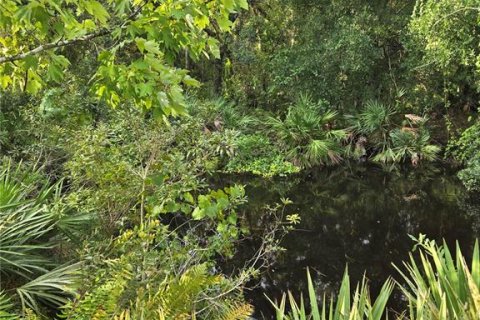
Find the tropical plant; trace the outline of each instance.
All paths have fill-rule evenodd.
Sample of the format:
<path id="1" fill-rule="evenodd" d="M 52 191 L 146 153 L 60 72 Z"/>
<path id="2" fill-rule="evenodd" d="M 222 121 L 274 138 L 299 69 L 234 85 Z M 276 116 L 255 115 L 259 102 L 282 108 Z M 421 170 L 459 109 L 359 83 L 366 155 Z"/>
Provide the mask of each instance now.
<path id="1" fill-rule="evenodd" d="M 93 247 L 84 253 L 91 258 L 98 249 L 103 258 L 96 261 L 92 257 L 83 270 L 85 293 L 78 295 L 65 306 L 63 316 L 69 319 L 83 320 L 90 319 L 212 319 L 233 319 L 228 315 L 237 315 L 239 319 L 244 319 L 252 313 L 251 306 L 244 302 L 241 289 L 247 280 L 254 274 L 254 270 L 247 268 L 234 277 L 228 277 L 215 270 L 213 257 L 226 256 L 231 255 L 232 244 L 240 235 L 234 206 L 244 201 L 243 187 L 237 186 L 211 192 L 194 198 L 190 193 L 183 194 L 184 201 L 162 203 L 148 211 L 143 223 L 125 231 L 106 244 L 107 250 Z M 159 215 L 171 215 L 181 211 L 192 219 L 185 219 L 185 224 L 173 229 L 159 221 Z"/>
<path id="2" fill-rule="evenodd" d="M 388 144 L 389 133 L 392 128 L 393 117 L 396 112 L 389 106 L 387 106 L 380 102 L 375 100 L 370 100 L 365 105 L 361 113 L 359 113 L 353 126 L 353 130 L 360 135 L 366 136 L 371 145 L 378 150 L 384 151 Z"/>
<path id="3" fill-rule="evenodd" d="M 405 272 L 396 267 L 403 279 L 398 285 L 408 300 L 408 309 L 407 318 L 412 319 L 477 319 L 480 312 L 480 258 L 478 240 L 475 244 L 471 264 L 468 266 L 457 242 L 455 256 L 454 258 L 444 241 L 442 247 L 434 241 L 427 239 L 424 235 L 420 235 L 416 245 L 421 249 L 419 253 L 420 262 L 410 253 L 410 262 L 404 262 Z"/>
<path id="4" fill-rule="evenodd" d="M 200 264 L 192 267 L 177 277 L 169 277 L 165 279 L 157 286 L 151 289 L 144 290 L 139 289 L 137 298 L 130 308 L 122 311 L 118 317 L 119 320 L 127 314 L 133 319 L 192 319 L 199 318 L 208 319 L 237 320 L 248 319 L 253 311 L 253 307 L 247 303 L 243 303 L 235 299 L 223 299 L 224 293 L 218 290 L 223 286 L 229 286 L 229 281 L 222 276 L 209 274 L 207 268 L 207 264 Z M 217 303 L 209 303 L 208 300 L 216 298 L 208 293 L 218 293 Z"/>
<path id="5" fill-rule="evenodd" d="M 14 306 L 11 301 L 11 298 L 8 296 L 2 291 L 0 293 L 0 319 L 9 320 L 17 320 L 21 319 L 15 314 L 11 312 Z"/>
<path id="6" fill-rule="evenodd" d="M 411 53 L 410 69 L 415 76 L 416 91 L 428 97 L 437 96 L 436 102 L 444 103 L 445 108 L 449 106 L 469 109 L 475 107 L 477 96 L 476 91 L 479 87 L 478 77 L 480 70 L 478 62 L 480 57 L 477 45 L 478 34 L 471 32 L 479 27 L 480 8 L 477 0 L 417 0 L 408 26 L 408 36 L 405 43 Z"/>
<path id="7" fill-rule="evenodd" d="M 309 311 L 307 311 L 303 297 L 300 298 L 300 302 L 296 301 L 291 292 L 288 292 L 288 305 L 289 309 L 287 309 L 287 295 L 284 294 L 279 304 L 270 301 L 273 305 L 276 311 L 276 320 L 294 320 L 303 319 L 326 320 L 363 320 L 380 320 L 385 313 L 388 300 L 394 288 L 394 283 L 391 279 L 387 280 L 381 289 L 375 301 L 371 301 L 368 285 L 365 276 L 360 284 L 357 284 L 353 297 L 351 294 L 350 281 L 347 268 L 344 274 L 337 297 L 332 297 L 328 302 L 325 296 L 323 297 L 321 311 L 319 308 L 316 294 L 312 279 L 308 270 L 307 271 L 308 294 L 310 303 L 309 306 Z"/>
<path id="8" fill-rule="evenodd" d="M 0 174 L 0 274 L 2 274 L 2 288 L 14 293 L 20 302 L 24 315 L 28 308 L 40 313 L 43 305 L 57 307 L 66 302 L 66 296 L 70 295 L 74 289 L 75 270 L 79 269 L 77 265 L 69 265 L 53 269 L 56 264 L 49 254 L 62 238 L 62 232 L 55 227 L 59 220 L 48 205 L 56 190 L 61 186 L 57 183 L 52 185 L 45 181 L 39 185 L 38 178 L 39 172 L 34 170 L 27 170 L 22 172 L 23 168 L 20 164 L 14 168 L 10 161 L 6 161 Z"/>
<path id="9" fill-rule="evenodd" d="M 301 95 L 295 104 L 289 107 L 287 114 L 283 120 L 273 117 L 267 118 L 267 123 L 274 135 L 280 139 L 282 147 L 287 152 L 287 157 L 295 164 L 305 167 L 310 167 L 315 165 L 337 163 L 341 160 L 342 149 L 341 142 L 346 136 L 345 130 L 339 129 L 334 129 L 337 112 L 329 109 L 328 104 L 322 100 L 315 104 L 308 95 Z"/>
<path id="10" fill-rule="evenodd" d="M 480 252 L 478 239 L 475 243 L 471 262 L 468 266 L 457 242 L 455 256 L 452 255 L 445 241 L 440 245 L 421 234 L 418 239 L 411 237 L 415 242 L 414 251 L 420 248 L 418 260 L 411 252 L 409 261 L 403 263 L 403 267 L 394 266 L 401 276 L 401 281 L 388 279 L 383 286 L 372 304 L 365 276 L 351 296 L 349 275 L 346 269 L 337 298 L 332 297 L 329 302 L 323 296 L 321 311 L 318 305 L 316 293 L 310 274 L 307 270 L 309 306 L 305 304 L 303 296 L 298 303 L 291 292 L 283 295 L 280 303 L 275 303 L 270 300 L 275 309 L 277 320 L 316 319 L 320 320 L 361 319 L 383 319 L 385 314 L 388 300 L 395 286 L 400 288 L 406 299 L 408 306 L 407 310 L 395 312 L 395 318 L 415 320 L 426 319 L 461 319 L 472 320 L 477 319 L 480 312 Z"/>
<path id="11" fill-rule="evenodd" d="M 374 156 L 373 160 L 381 162 L 401 162 L 409 159 L 414 166 L 418 165 L 421 160 L 432 161 L 436 159 L 438 154 L 440 151 L 440 147 L 432 144 L 430 144 L 430 133 L 424 129 L 420 129 L 417 131 L 411 131 L 399 129 L 396 129 L 390 132 L 391 145 L 387 147 L 381 152 Z"/>
<path id="12" fill-rule="evenodd" d="M 190 96 L 187 106 L 188 116 L 193 118 L 197 121 L 201 122 L 204 129 L 208 129 L 210 131 L 220 131 L 224 129 L 233 129 L 240 130 L 248 128 L 257 122 L 257 119 L 234 103 L 223 98 L 219 97 L 212 99 L 196 99 Z"/>
<path id="13" fill-rule="evenodd" d="M 353 118 L 353 132 L 356 136 L 354 150 L 354 154 L 367 155 L 366 149 L 370 148 L 369 156 L 371 156 L 373 161 L 385 163 L 397 163 L 410 159 L 414 166 L 418 165 L 421 160 L 430 161 L 434 161 L 441 148 L 430 143 L 431 140 L 429 132 L 425 125 L 428 119 L 427 117 L 422 117 L 412 114 L 405 114 L 404 126 L 400 128 L 401 124 L 394 121 L 394 117 L 397 113 L 394 108 L 373 100 L 366 103 L 363 111 Z"/>

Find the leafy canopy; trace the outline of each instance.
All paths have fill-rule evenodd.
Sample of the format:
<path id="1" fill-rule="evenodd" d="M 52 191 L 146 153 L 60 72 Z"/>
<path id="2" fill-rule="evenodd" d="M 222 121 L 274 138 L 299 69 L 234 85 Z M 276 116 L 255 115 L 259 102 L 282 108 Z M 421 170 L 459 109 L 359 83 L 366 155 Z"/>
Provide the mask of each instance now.
<path id="1" fill-rule="evenodd" d="M 194 61 L 202 57 L 219 57 L 218 41 L 213 35 L 229 31 L 233 24 L 229 14 L 248 7 L 247 0 L 216 0 L 212 1 L 194 0 L 189 1 L 173 0 L 34 0 L 30 1 L 6 0 L 0 2 L 0 84 L 3 89 L 11 88 L 20 89 L 35 94 L 46 86 L 60 83 L 65 80 L 66 70 L 83 59 L 96 56 L 96 63 L 89 75 L 92 93 L 114 107 L 125 101 L 133 101 L 136 106 L 146 110 L 151 109 L 158 115 L 177 115 L 183 113 L 184 105 L 182 90 L 184 86 L 197 86 L 198 82 L 189 76 L 187 70 L 175 68 L 173 63 L 178 53 L 184 52 Z"/>

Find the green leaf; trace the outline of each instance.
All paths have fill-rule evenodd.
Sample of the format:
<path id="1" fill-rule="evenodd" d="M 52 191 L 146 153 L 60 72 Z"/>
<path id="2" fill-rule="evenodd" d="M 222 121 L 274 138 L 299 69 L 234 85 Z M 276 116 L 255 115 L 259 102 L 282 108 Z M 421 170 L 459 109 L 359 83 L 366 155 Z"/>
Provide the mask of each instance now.
<path id="1" fill-rule="evenodd" d="M 12 85 L 12 78 L 10 76 L 6 75 L 0 77 L 0 82 L 3 89 L 6 89 L 11 83 Z"/>
<path id="2" fill-rule="evenodd" d="M 226 232 L 228 229 L 228 225 L 224 223 L 219 223 L 217 227 L 217 231 L 221 233 Z"/>
<path id="3" fill-rule="evenodd" d="M 211 38 L 210 37 L 207 41 L 209 51 L 213 56 L 214 58 L 219 59 L 220 57 L 220 50 L 218 44 L 218 40 Z"/>
<path id="4" fill-rule="evenodd" d="M 234 0 L 222 0 L 223 4 L 228 11 L 232 11 L 234 9 L 235 5 Z"/>
<path id="5" fill-rule="evenodd" d="M 118 15 L 122 15 L 126 13 L 126 12 L 130 10 L 130 0 L 116 0 L 115 3 L 115 13 Z"/>
<path id="6" fill-rule="evenodd" d="M 162 54 L 160 50 L 159 49 L 159 45 L 155 41 L 149 40 L 151 41 L 146 41 L 144 42 L 144 46 L 145 50 L 146 50 L 151 53 L 155 54 L 160 55 Z"/>
<path id="7" fill-rule="evenodd" d="M 205 210 L 201 209 L 198 207 L 196 207 L 192 213 L 192 218 L 195 220 L 200 220 L 204 218 L 205 216 Z"/>
<path id="8" fill-rule="evenodd" d="M 227 31 L 231 29 L 229 28 L 233 25 L 232 21 L 229 20 L 228 15 L 226 16 L 222 16 L 218 18 L 217 17 L 217 22 L 222 31 Z"/>
<path id="9" fill-rule="evenodd" d="M 90 14 L 98 21 L 104 26 L 107 22 L 110 15 L 109 14 L 101 3 L 97 1 L 93 0 L 90 0 L 85 2 L 85 7 L 86 11 Z"/>
<path id="10" fill-rule="evenodd" d="M 135 42 L 137 46 L 137 47 L 141 53 L 143 53 L 145 49 L 145 44 L 146 40 L 142 38 L 137 38 L 136 37 Z"/>
<path id="11" fill-rule="evenodd" d="M 248 6 L 248 1 L 246 0 L 237 0 L 238 6 L 243 9 L 248 9 L 249 5 Z"/>
<path id="12" fill-rule="evenodd" d="M 193 87 L 198 87 L 200 86 L 200 82 L 193 78 L 188 75 L 186 75 L 183 79 L 182 81 L 185 85 Z"/>
<path id="13" fill-rule="evenodd" d="M 194 199 L 191 193 L 190 192 L 186 192 L 185 194 L 184 192 L 184 199 L 188 202 L 192 204 L 194 203 Z"/>
<path id="14" fill-rule="evenodd" d="M 208 17 L 209 16 L 203 15 L 201 16 L 195 17 L 194 21 L 198 28 L 203 29 L 210 25 L 210 21 Z"/>
<path id="15" fill-rule="evenodd" d="M 229 223 L 233 225 L 235 225 L 237 222 L 237 218 L 236 214 L 230 214 L 227 219 L 228 223 Z"/>
<path id="16" fill-rule="evenodd" d="M 39 76 L 34 71 L 30 70 L 28 70 L 28 75 L 27 79 L 26 91 L 34 95 L 42 88 L 43 82 Z"/>
<path id="17" fill-rule="evenodd" d="M 65 70 L 69 65 L 70 63 L 68 59 L 61 55 L 54 55 L 52 54 L 50 58 L 51 58 L 50 64 L 47 71 L 47 76 L 49 80 L 56 82 L 60 82 L 64 79 Z"/>
<path id="18" fill-rule="evenodd" d="M 309 270 L 307 268 L 307 285 L 310 303 L 310 306 L 312 311 L 312 315 L 314 320 L 320 320 L 320 315 L 317 302 L 315 290 L 313 284 L 313 282 L 311 278 Z"/>

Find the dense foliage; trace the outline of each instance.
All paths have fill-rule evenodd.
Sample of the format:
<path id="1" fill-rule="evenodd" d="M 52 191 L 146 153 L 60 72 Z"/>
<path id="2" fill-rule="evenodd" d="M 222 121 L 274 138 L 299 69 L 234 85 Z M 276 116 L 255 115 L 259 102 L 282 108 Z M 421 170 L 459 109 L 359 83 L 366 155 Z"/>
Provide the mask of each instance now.
<path id="1" fill-rule="evenodd" d="M 266 205 L 260 232 L 253 230 L 239 210 L 247 200 L 244 185 L 211 186 L 210 177 L 225 174 L 253 174 L 268 179 L 352 161 L 372 162 L 387 170 L 402 165 L 413 170 L 426 162 L 440 160 L 445 145 L 444 158 L 460 166 L 458 176 L 470 192 L 480 191 L 480 123 L 478 117 L 480 55 L 479 50 L 480 4 L 478 0 L 339 1 L 285 0 L 2 0 L 0 8 L 0 319 L 247 319 L 255 308 L 244 296 L 244 287 L 255 282 L 281 249 L 281 238 L 302 218 L 297 214 L 286 215 L 284 208 L 292 202 L 286 198 Z M 478 247 L 474 253 L 474 263 L 469 271 L 458 250 L 455 265 L 448 250 L 422 239 L 419 245 L 436 263 L 434 268 L 422 252 L 421 268 L 413 258 L 402 274 L 407 285 L 402 287 L 410 305 L 404 318 L 469 318 L 478 310 Z M 394 285 L 388 280 L 376 300 L 370 298 L 366 279 L 350 300 L 350 281 L 346 272 L 337 299 L 323 305 L 323 319 L 328 310 L 336 320 L 348 314 L 358 318 L 380 319 Z M 232 262 L 243 243 L 254 238 L 257 249 L 239 265 Z M 292 318 L 306 317 L 304 305 L 288 295 Z M 312 318 L 321 319 L 309 277 Z M 278 319 L 289 318 L 285 296 L 277 307 Z"/>

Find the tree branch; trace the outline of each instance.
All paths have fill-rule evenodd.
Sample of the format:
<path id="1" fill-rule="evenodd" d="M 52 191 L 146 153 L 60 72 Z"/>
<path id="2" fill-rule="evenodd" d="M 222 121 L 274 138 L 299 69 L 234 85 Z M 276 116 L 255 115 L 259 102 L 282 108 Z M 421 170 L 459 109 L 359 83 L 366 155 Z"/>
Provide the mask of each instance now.
<path id="1" fill-rule="evenodd" d="M 10 56 L 0 57 L 0 64 L 21 60 L 29 56 L 37 54 L 46 50 L 57 48 L 91 40 L 95 38 L 103 36 L 111 33 L 113 29 L 105 29 L 79 37 L 68 40 L 63 40 L 49 43 L 41 45 L 29 51 Z M 148 0 L 145 0 L 141 5 L 137 7 L 135 11 L 119 26 L 122 28 L 129 22 L 133 20 L 141 11 L 144 6 L 148 3 Z"/>
<path id="2" fill-rule="evenodd" d="M 29 56 L 31 56 L 50 49 L 57 48 L 70 45 L 77 43 L 86 41 L 102 36 L 109 34 L 111 31 L 106 29 L 102 30 L 69 40 L 64 40 L 48 43 L 37 47 L 29 51 L 22 53 L 10 56 L 0 57 L 0 64 L 21 60 Z"/>

